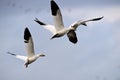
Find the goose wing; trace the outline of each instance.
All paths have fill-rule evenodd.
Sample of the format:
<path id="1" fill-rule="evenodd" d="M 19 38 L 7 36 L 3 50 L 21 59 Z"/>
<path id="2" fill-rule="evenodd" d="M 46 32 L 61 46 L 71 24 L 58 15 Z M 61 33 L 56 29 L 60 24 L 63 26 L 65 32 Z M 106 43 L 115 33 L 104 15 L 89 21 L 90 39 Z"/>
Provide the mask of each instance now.
<path id="1" fill-rule="evenodd" d="M 49 31 L 54 34 L 56 33 L 56 30 L 54 26 L 52 25 L 47 24 L 41 21 L 36 18 L 37 19 L 33 20 L 42 26 Z"/>
<path id="2" fill-rule="evenodd" d="M 34 46 L 31 34 L 28 28 L 25 28 L 24 35 L 24 42 L 26 46 L 26 50 L 29 58 L 30 57 L 31 57 L 35 55 L 34 50 Z"/>
<path id="3" fill-rule="evenodd" d="M 77 43 L 78 40 L 76 34 L 74 30 L 70 30 L 67 34 L 67 36 L 70 42 L 75 43 L 73 44 Z"/>
<path id="4" fill-rule="evenodd" d="M 27 57 L 25 56 L 17 55 L 10 52 L 6 52 L 11 55 L 12 55 L 21 60 L 26 61 L 27 59 Z"/>
<path id="5" fill-rule="evenodd" d="M 64 27 L 63 20 L 62 19 L 62 15 L 60 10 L 58 6 L 54 0 L 51 0 L 51 11 L 53 18 L 55 27 L 57 31 L 59 31 L 63 29 Z"/>
<path id="6" fill-rule="evenodd" d="M 90 19 L 88 20 L 80 20 L 73 23 L 70 27 L 73 27 L 75 30 L 78 26 L 82 25 L 87 26 L 86 22 L 93 21 L 97 21 L 102 19 L 103 17 L 102 15 L 102 17 Z"/>

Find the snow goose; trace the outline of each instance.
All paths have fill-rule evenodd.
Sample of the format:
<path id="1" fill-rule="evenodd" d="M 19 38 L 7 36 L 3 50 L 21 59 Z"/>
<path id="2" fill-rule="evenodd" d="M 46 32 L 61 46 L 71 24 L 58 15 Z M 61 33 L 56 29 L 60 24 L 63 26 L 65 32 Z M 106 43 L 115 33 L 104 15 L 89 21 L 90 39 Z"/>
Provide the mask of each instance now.
<path id="1" fill-rule="evenodd" d="M 22 60 L 25 61 L 25 65 L 27 69 L 28 65 L 35 61 L 40 57 L 44 57 L 46 55 L 39 53 L 41 54 L 36 54 L 35 56 L 34 47 L 34 46 L 31 34 L 28 28 L 25 28 L 24 35 L 24 42 L 26 46 L 27 56 L 23 56 L 14 54 L 10 52 L 7 53 L 10 54 L 16 57 L 17 58 Z"/>
<path id="2" fill-rule="evenodd" d="M 44 28 L 48 30 L 52 33 L 53 33 L 53 35 L 51 39 L 60 37 L 66 34 L 67 34 L 67 35 L 69 39 L 69 41 L 70 41 L 75 44 L 76 42 L 77 44 L 78 39 L 77 41 L 77 37 L 75 31 L 76 30 L 78 26 L 82 25 L 87 26 L 86 22 L 93 21 L 97 21 L 103 18 L 103 16 L 98 18 L 91 19 L 87 20 L 79 20 L 70 25 L 68 28 L 65 28 L 63 23 L 62 16 L 61 12 L 58 6 L 54 0 L 51 0 L 51 12 L 53 17 L 54 23 L 54 25 L 50 25 L 45 23 L 41 21 L 36 18 L 34 21 L 35 21 L 39 24 L 43 26 Z"/>

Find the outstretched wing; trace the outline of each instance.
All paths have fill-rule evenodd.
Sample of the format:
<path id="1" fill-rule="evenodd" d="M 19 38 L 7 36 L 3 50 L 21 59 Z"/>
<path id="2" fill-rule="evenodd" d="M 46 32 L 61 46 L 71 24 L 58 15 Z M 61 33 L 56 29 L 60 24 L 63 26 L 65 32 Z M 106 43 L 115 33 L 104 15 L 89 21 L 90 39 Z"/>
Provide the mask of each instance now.
<path id="1" fill-rule="evenodd" d="M 86 22 L 93 21 L 97 21 L 102 19 L 103 17 L 104 16 L 101 17 L 92 19 L 86 20 L 80 20 L 73 23 L 70 27 L 73 27 L 75 30 L 78 26 L 82 25 L 87 26 Z"/>
<path id="2" fill-rule="evenodd" d="M 104 16 L 97 18 L 95 18 L 83 21 L 80 23 L 84 25 L 86 22 L 93 21 L 97 21 L 102 19 L 103 17 Z"/>
<path id="3" fill-rule="evenodd" d="M 77 44 L 78 39 L 77 41 L 77 37 L 76 34 L 74 30 L 70 30 L 67 34 L 67 35 L 69 39 L 69 41 L 70 41 L 75 44 L 76 42 Z"/>
<path id="4" fill-rule="evenodd" d="M 24 42 L 26 45 L 26 50 L 29 58 L 30 57 L 31 57 L 35 55 L 34 50 L 34 46 L 32 38 L 31 33 L 30 33 L 28 28 L 25 28 L 24 35 Z"/>
<path id="5" fill-rule="evenodd" d="M 11 55 L 12 55 L 21 60 L 26 61 L 27 59 L 27 57 L 25 56 L 17 55 L 10 52 L 6 52 Z"/>
<path id="6" fill-rule="evenodd" d="M 56 33 L 56 30 L 54 26 L 53 25 L 49 25 L 44 23 L 36 18 L 37 19 L 33 20 L 42 26 L 49 31 L 54 34 Z"/>
<path id="7" fill-rule="evenodd" d="M 62 19 L 62 15 L 60 10 L 58 6 L 54 0 L 51 0 L 51 11 L 53 18 L 55 27 L 57 31 L 59 31 L 64 28 L 63 20 Z"/>

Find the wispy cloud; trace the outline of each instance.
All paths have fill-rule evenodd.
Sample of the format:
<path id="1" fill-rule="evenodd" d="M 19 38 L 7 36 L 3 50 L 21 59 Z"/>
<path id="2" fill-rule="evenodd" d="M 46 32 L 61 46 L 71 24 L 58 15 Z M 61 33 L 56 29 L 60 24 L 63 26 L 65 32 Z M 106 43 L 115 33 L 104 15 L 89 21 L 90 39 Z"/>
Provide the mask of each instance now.
<path id="1" fill-rule="evenodd" d="M 67 16 L 68 18 L 75 19 L 76 18 L 77 19 L 81 18 L 82 19 L 87 19 L 97 17 L 104 16 L 104 21 L 112 23 L 117 22 L 119 19 L 120 21 L 120 14 L 119 16 L 120 10 L 120 6 L 105 6 L 107 7 L 103 6 L 105 7 L 81 7 L 83 8 L 79 7 L 75 7 L 70 9 L 65 9 L 61 10 L 64 16 Z"/>
<path id="2" fill-rule="evenodd" d="M 104 16 L 103 20 L 97 21 L 101 24 L 96 24 L 97 22 L 89 22 L 95 27 L 85 27 L 79 28 L 76 32 L 79 40 L 77 44 L 74 45 L 70 43 L 66 36 L 59 39 L 49 40 L 50 36 L 48 32 L 41 27 L 41 26 L 34 22 L 34 18 L 36 17 L 43 21 L 47 23 L 52 23 L 53 21 L 50 9 L 49 0 L 45 1 L 36 0 L 36 1 L 32 0 L 20 1 L 15 0 L 12 2 L 8 2 L 8 6 L 4 5 L 5 4 L 0 3 L 2 7 L 0 7 L 1 11 L 0 17 L 0 34 L 1 44 L 0 49 L 7 51 L 10 51 L 18 53 L 25 55 L 24 42 L 23 43 L 24 39 L 23 37 L 24 33 L 24 29 L 27 25 L 30 29 L 31 33 L 32 34 L 35 46 L 35 50 L 38 52 L 43 50 L 43 53 L 45 50 L 46 58 L 42 61 L 40 60 L 32 65 L 26 70 L 23 66 L 21 62 L 21 64 L 9 56 L 4 55 L 4 51 L 1 51 L 0 62 L 1 60 L 1 71 L 4 73 L 0 75 L 0 79 L 3 80 L 13 79 L 18 80 L 22 78 L 23 79 L 27 79 L 31 80 L 35 77 L 37 80 L 41 79 L 66 80 L 97 80 L 95 79 L 102 80 L 114 80 L 118 78 L 119 80 L 120 68 L 119 70 L 120 62 L 119 64 L 120 58 L 120 29 L 119 25 L 120 17 L 119 12 L 120 14 L 120 6 L 116 6 L 115 4 L 118 4 L 117 1 L 109 0 L 110 5 L 107 3 L 109 1 L 100 0 L 101 1 L 91 0 L 86 3 L 87 0 L 83 1 L 83 0 L 72 0 L 68 1 L 58 0 L 55 1 L 59 4 L 63 17 L 65 25 L 67 23 L 73 22 L 80 19 L 90 19 L 92 18 Z M 104 2 L 103 6 L 101 6 L 102 2 Z M 14 75 L 18 76 L 19 77 L 14 77 Z M 7 3 L 7 1 L 3 0 L 6 1 L 3 3 Z M 30 1 L 29 4 L 25 5 Z M 93 4 L 95 6 L 90 6 Z M 12 60 L 17 62 L 12 62 Z M 80 4 L 85 3 L 82 5 Z M 98 3 L 101 2 L 101 4 Z M 18 74 L 15 73 L 17 72 Z M 31 76 L 28 75 L 33 75 Z M 23 77 L 20 76 L 25 76 Z"/>

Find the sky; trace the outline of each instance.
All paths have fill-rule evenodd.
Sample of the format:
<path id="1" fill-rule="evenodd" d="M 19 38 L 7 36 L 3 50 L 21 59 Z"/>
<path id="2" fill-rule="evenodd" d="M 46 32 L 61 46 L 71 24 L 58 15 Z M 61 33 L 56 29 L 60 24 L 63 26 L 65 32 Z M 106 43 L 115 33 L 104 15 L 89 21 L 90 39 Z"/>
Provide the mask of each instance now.
<path id="1" fill-rule="evenodd" d="M 65 27 L 67 27 L 71 24 L 77 20 L 85 20 L 98 17 L 105 16 L 102 20 L 94 22 L 87 23 L 88 26 L 79 26 L 76 32 L 77 34 L 78 40 L 77 44 L 74 44 L 69 41 L 66 35 L 60 38 L 56 39 L 50 40 L 52 34 L 46 30 L 41 26 L 34 21 L 35 17 L 42 21 L 46 23 L 54 24 L 50 8 L 50 0 L 42 0 L 44 1 L 38 0 L 0 0 L 0 80 L 56 80 L 120 80 L 120 25 L 120 0 L 55 0 L 61 10 Z M 21 55 L 26 55 L 26 52 L 24 42 L 24 30 L 27 26 L 31 32 L 34 43 L 34 46 L 36 54 L 40 53 L 44 53 L 47 57 L 40 58 L 36 61 L 28 66 L 29 67 L 25 69 L 24 62 L 6 53 L 10 52 Z"/>

